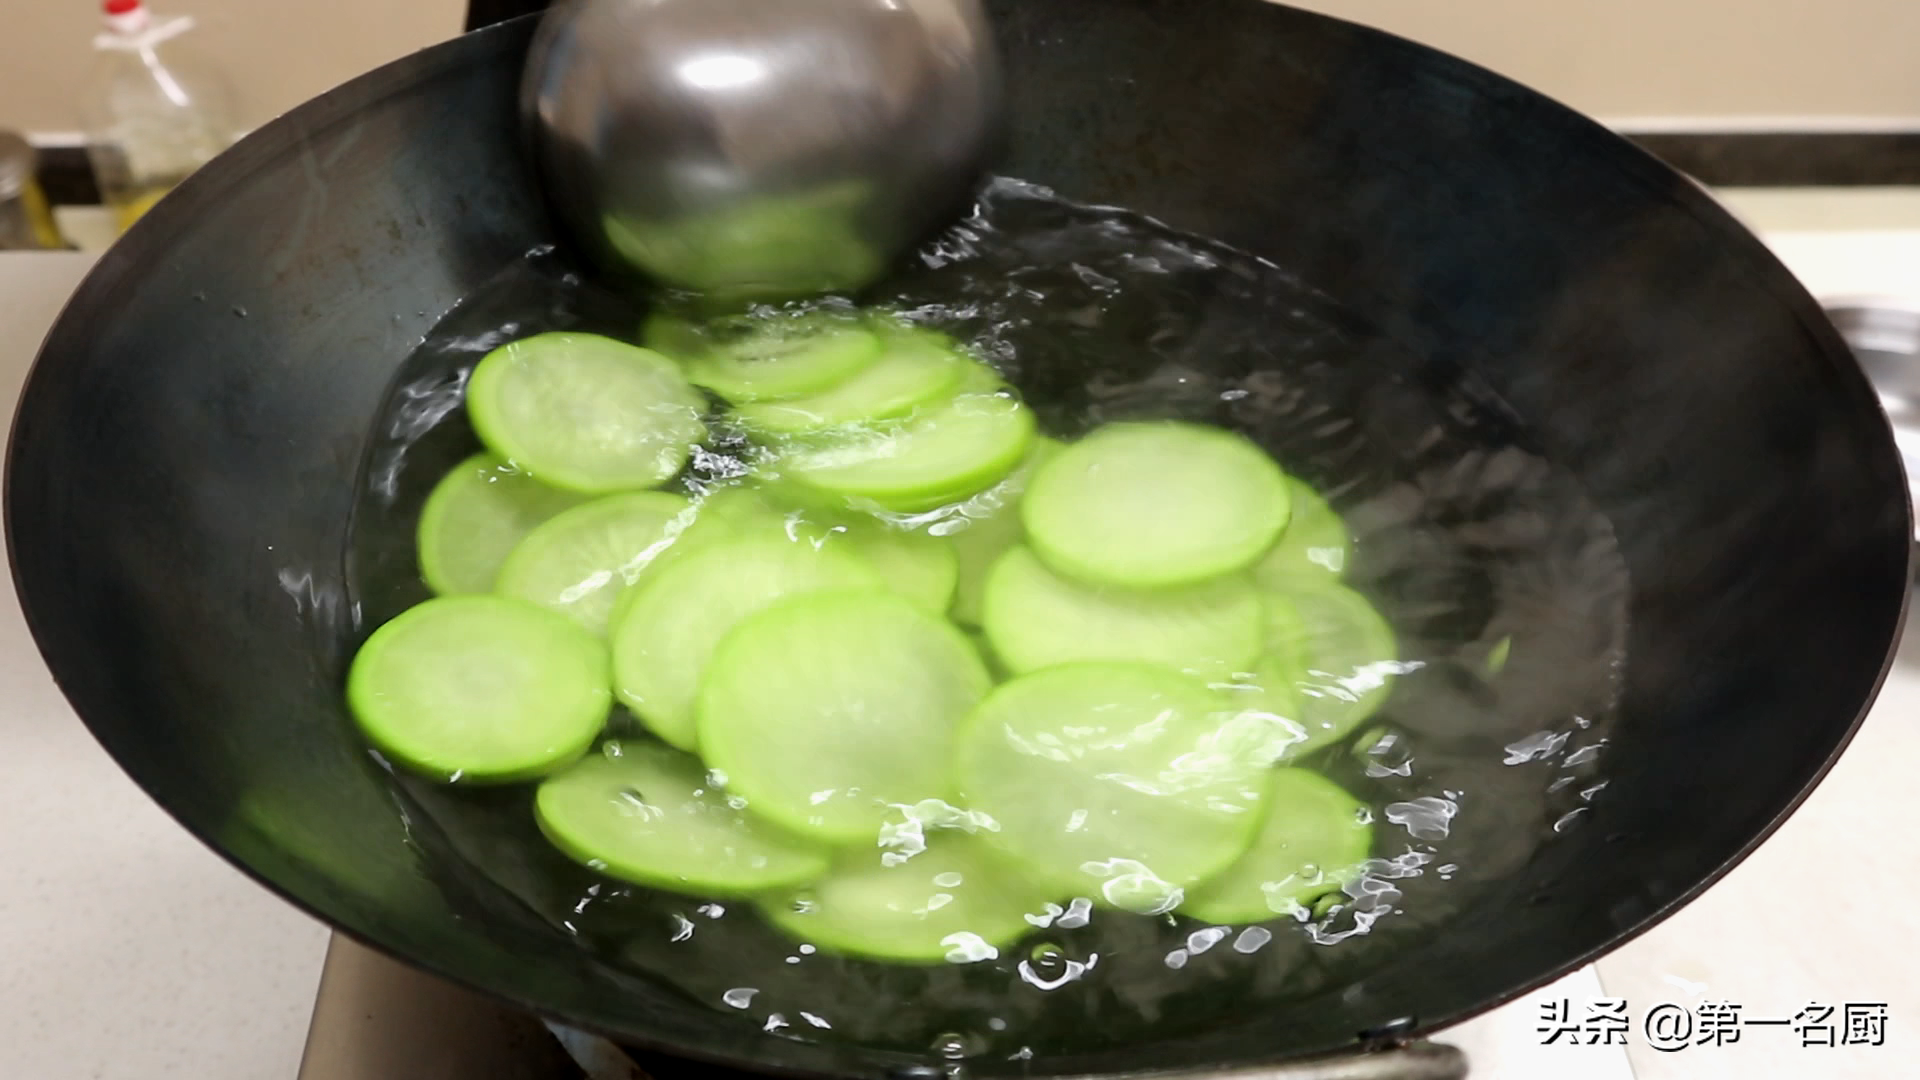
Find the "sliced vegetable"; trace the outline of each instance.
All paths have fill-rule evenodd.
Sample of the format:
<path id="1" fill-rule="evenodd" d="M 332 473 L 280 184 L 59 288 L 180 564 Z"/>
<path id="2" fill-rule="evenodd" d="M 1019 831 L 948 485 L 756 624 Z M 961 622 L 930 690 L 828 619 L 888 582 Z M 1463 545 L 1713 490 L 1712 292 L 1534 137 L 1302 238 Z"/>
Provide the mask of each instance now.
<path id="1" fill-rule="evenodd" d="M 934 614 L 944 614 L 952 603 L 958 574 L 957 558 L 952 547 L 936 538 L 895 528 L 873 518 L 850 516 L 838 523 L 826 526 L 829 532 L 822 542 L 828 547 L 837 547 L 862 560 L 888 586 Z"/>
<path id="2" fill-rule="evenodd" d="M 1312 587 L 1295 587 L 1282 595 L 1298 613 L 1300 639 L 1295 643 L 1276 642 L 1276 656 L 1297 655 L 1302 666 L 1298 682 L 1301 718 L 1307 733 L 1306 741 L 1290 749 L 1291 756 L 1301 756 L 1344 737 L 1377 712 L 1391 692 L 1393 678 L 1402 672 L 1395 635 L 1386 620 L 1364 596 L 1339 584 L 1323 583 Z"/>
<path id="3" fill-rule="evenodd" d="M 733 415 L 750 431 L 777 434 L 802 434 L 855 423 L 867 423 L 897 418 L 954 390 L 970 362 L 950 339 L 932 331 L 904 328 L 889 328 L 880 334 L 881 348 L 878 360 L 840 383 L 818 393 L 782 401 L 759 402 L 740 406 Z"/>
<path id="4" fill-rule="evenodd" d="M 495 596 L 438 597 L 412 607 L 374 631 L 354 657 L 347 681 L 349 709 L 371 743 L 393 764 L 437 779 L 473 783 L 533 779 L 579 758 L 600 732 L 611 709 L 606 649 L 600 641 L 563 616 L 523 602 Z"/>
<path id="5" fill-rule="evenodd" d="M 1253 572 L 1256 582 L 1268 589 L 1283 589 L 1295 582 L 1313 583 L 1340 579 L 1348 564 L 1351 552 L 1351 541 L 1345 522 L 1313 488 L 1296 478 L 1289 477 L 1290 519 L 1278 542 L 1256 563 Z"/>
<path id="6" fill-rule="evenodd" d="M 671 749 L 636 741 L 605 743 L 600 754 L 588 757 L 540 784 L 535 801 L 536 820 L 549 841 L 571 858 L 614 878 L 699 896 L 734 897 L 804 883 L 826 872 L 829 860 L 826 851 L 729 803 L 727 793 L 713 783 L 698 759 Z"/>
<path id="7" fill-rule="evenodd" d="M 417 552 L 423 579 L 436 594 L 447 595 L 490 592 L 508 555 L 534 528 L 559 513 L 583 502 L 586 496 L 547 487 L 485 451 L 461 462 L 436 485 L 422 508 L 417 534 Z"/>
<path id="8" fill-rule="evenodd" d="M 768 919 L 791 936 L 832 952 L 892 961 L 973 963 L 997 958 L 1001 949 L 1034 929 L 1027 916 L 1043 914 L 1050 896 L 1021 878 L 966 833 L 943 831 L 930 836 L 924 849 L 908 857 L 865 847 L 849 849 L 838 857 L 831 873 L 808 886 L 764 898 L 760 905 Z"/>
<path id="9" fill-rule="evenodd" d="M 1260 598 L 1245 580 L 1235 577 L 1177 588 L 1138 591 L 1081 585 L 1056 574 L 1022 544 L 1007 551 L 990 571 L 984 593 L 982 625 L 998 656 L 1016 672 L 1023 673 L 1065 663 L 1099 660 L 1152 662 L 1220 678 L 1247 669 L 1262 651 L 1264 614 Z"/>
<path id="10" fill-rule="evenodd" d="M 1129 422 L 1106 425 L 1072 445 L 1036 472 L 1021 510 L 1031 547 L 1054 569 L 1079 581 L 1128 587 L 1152 587 L 1194 583 L 1247 568 L 1272 546 L 1289 521 L 1287 479 L 1269 455 L 1240 435 L 1222 429 L 1184 422 Z"/>
<path id="11" fill-rule="evenodd" d="M 870 503 L 889 510 L 914 513 L 970 497 L 1000 481 L 1021 462 L 1036 433 L 1032 411 L 1009 393 L 968 390 L 939 406 L 927 408 L 902 422 L 836 430 L 831 437 L 815 442 L 799 442 L 783 449 L 777 467 L 786 479 L 832 499 L 858 506 Z"/>
<path id="12" fill-rule="evenodd" d="M 820 589 L 881 585 L 875 573 L 844 553 L 791 542 L 775 535 L 763 534 L 710 545 L 674 562 L 636 590 L 611 632 L 614 684 L 618 696 L 660 739 L 688 751 L 697 745 L 693 703 L 719 642 L 741 621 L 783 597 Z"/>
<path id="13" fill-rule="evenodd" d="M 709 338 L 694 321 L 663 311 L 650 314 L 642 324 L 639 343 L 646 348 L 683 363 L 707 352 L 710 347 Z"/>
<path id="14" fill-rule="evenodd" d="M 857 320 L 836 314 L 813 313 L 801 316 L 779 316 L 728 320 L 707 336 L 707 349 L 684 360 L 688 379 L 737 404 L 799 397 L 823 392 L 858 374 L 880 358 L 881 339 Z"/>
<path id="15" fill-rule="evenodd" d="M 470 377 L 465 394 L 470 418 L 482 441 L 496 454 L 549 486 L 590 494 L 653 488 L 672 478 L 686 465 L 693 447 L 708 435 L 701 416 L 706 404 L 671 360 L 657 353 L 597 335 L 548 332 L 504 345 L 483 358 Z"/>
<path id="16" fill-rule="evenodd" d="M 1343 888 L 1358 876 L 1371 850 L 1372 830 L 1368 808 L 1332 781 L 1304 768 L 1281 768 L 1274 772 L 1260 830 L 1251 848 L 1224 873 L 1191 891 L 1180 907 L 1180 912 L 1216 925 L 1261 922 L 1308 908 L 1320 897 Z"/>
<path id="17" fill-rule="evenodd" d="M 877 200 L 872 179 L 853 179 L 810 188 L 799 194 L 764 193 L 749 201 L 731 200 L 718 211 L 701 212 L 638 224 L 609 213 L 599 221 L 611 245 L 629 265 L 658 268 L 662 276 L 699 294 L 696 302 L 724 309 L 755 302 L 772 302 L 796 295 L 822 295 L 855 291 L 872 283 L 885 269 L 883 258 L 865 241 L 863 220 Z"/>
<path id="18" fill-rule="evenodd" d="M 698 705 L 698 740 L 707 762 L 724 773 L 730 788 L 748 799 L 755 811 L 802 833 L 844 843 L 873 842 L 890 807 L 950 795 L 952 739 L 960 721 L 991 684 L 975 648 L 950 624 L 890 590 L 856 588 L 789 596 L 739 624 L 715 652 L 702 682 Z"/>
<path id="19" fill-rule="evenodd" d="M 1302 619 L 1290 598 L 1273 593 L 1260 597 L 1265 618 L 1264 653 L 1247 672 L 1235 672 L 1216 684 L 1223 692 L 1228 708 L 1242 713 L 1235 720 L 1247 754 L 1265 765 L 1298 757 L 1309 744 L 1301 688 L 1307 668 L 1305 649 L 1306 630 Z"/>
<path id="20" fill-rule="evenodd" d="M 1149 664 L 1089 663 L 1056 667 L 1017 678 L 992 692 L 967 721 L 958 739 L 958 771 L 964 804 L 991 817 L 1000 827 L 985 837 L 1021 860 L 1038 879 L 1124 910 L 1157 914 L 1172 910 L 1190 887 L 1226 869 L 1247 850 L 1257 828 L 1270 769 L 1254 767 L 1222 745 L 1218 699 L 1189 677 Z"/>
<path id="21" fill-rule="evenodd" d="M 562 612 L 593 633 L 604 635 L 618 594 L 637 580 L 650 564 L 672 545 L 691 519 L 691 505 L 685 497 L 661 491 L 604 497 L 563 512 L 535 529 L 510 553 L 497 578 L 495 592 Z"/>
<path id="22" fill-rule="evenodd" d="M 958 575 L 951 617 L 964 625 L 979 626 L 987 576 L 994 563 L 1024 537 L 1017 508 L 1035 469 L 1063 449 L 1063 443 L 1042 435 L 1035 439 L 1025 461 L 1006 479 L 959 504 L 928 529 L 949 538 L 957 560 Z"/>
<path id="23" fill-rule="evenodd" d="M 713 543 L 753 536 L 785 538 L 789 542 L 842 551 L 857 558 L 887 584 L 934 611 L 943 612 L 952 599 L 958 571 L 954 551 L 938 539 L 896 526 L 867 514 L 785 506 L 768 493 L 750 485 L 720 490 L 696 502 L 696 519 L 664 559 L 669 563 Z"/>

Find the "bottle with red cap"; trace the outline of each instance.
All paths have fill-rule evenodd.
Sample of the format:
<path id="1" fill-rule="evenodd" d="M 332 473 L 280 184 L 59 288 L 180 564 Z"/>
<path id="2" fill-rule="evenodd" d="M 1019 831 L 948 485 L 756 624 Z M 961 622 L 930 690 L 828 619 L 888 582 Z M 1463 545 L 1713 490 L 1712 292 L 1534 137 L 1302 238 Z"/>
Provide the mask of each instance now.
<path id="1" fill-rule="evenodd" d="M 156 16 L 139 0 L 103 0 L 106 29 L 93 40 L 98 59 L 84 108 L 89 128 L 89 155 L 104 202 L 113 210 L 123 230 L 168 191 L 231 144 L 235 137 L 230 88 L 220 69 L 195 53 L 188 39 L 195 23 L 191 16 Z"/>

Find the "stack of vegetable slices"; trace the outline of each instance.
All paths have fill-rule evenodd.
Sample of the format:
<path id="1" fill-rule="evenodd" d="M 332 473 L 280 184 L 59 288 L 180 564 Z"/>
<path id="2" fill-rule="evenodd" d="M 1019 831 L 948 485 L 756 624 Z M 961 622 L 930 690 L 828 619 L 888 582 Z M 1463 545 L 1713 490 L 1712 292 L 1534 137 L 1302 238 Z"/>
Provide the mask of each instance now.
<path id="1" fill-rule="evenodd" d="M 451 470 L 424 504 L 417 537 L 422 575 L 436 595 L 374 631 L 353 661 L 347 699 L 365 735 L 394 766 L 453 783 L 538 782 L 534 808 L 541 831 L 565 855 L 622 880 L 693 895 L 753 899 L 775 926 L 824 950 L 898 963 L 986 960 L 1036 925 L 1048 905 L 1083 896 L 1113 910 L 1244 924 L 1290 914 L 1349 883 L 1371 851 L 1371 814 L 1345 790 L 1295 761 L 1344 737 L 1383 704 L 1396 663 L 1394 635 L 1370 602 L 1341 583 L 1351 544 L 1340 516 L 1258 447 L 1231 431 L 1178 421 L 1110 423 L 1068 444 L 1038 433 L 1032 409 L 991 369 L 946 337 L 884 313 L 813 309 L 698 324 L 658 315 L 641 330 L 644 347 L 577 332 L 540 334 L 495 349 L 472 372 L 465 405 L 485 450 Z M 716 431 L 746 437 L 745 474 L 718 488 L 683 478 Z M 613 709 L 628 709 L 655 738 L 606 738 Z"/>

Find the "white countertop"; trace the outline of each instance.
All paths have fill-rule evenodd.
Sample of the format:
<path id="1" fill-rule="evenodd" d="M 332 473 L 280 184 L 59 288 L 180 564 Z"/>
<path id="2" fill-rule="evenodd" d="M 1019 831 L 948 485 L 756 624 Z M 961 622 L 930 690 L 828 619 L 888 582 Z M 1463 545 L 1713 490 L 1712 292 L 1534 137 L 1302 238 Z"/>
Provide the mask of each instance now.
<path id="1" fill-rule="evenodd" d="M 0 1040 L 0 1079 L 17 1080 L 269 1080 L 296 1075 L 328 935 L 325 928 L 252 883 L 186 832 L 134 785 L 94 741 L 52 682 L 21 618 L 10 575 L 0 575 L 0 790 L 7 794 L 0 821 Z M 8 418 L 39 339 L 92 260 L 84 254 L 0 254 L 0 398 Z"/>
<path id="2" fill-rule="evenodd" d="M 269 1080 L 297 1075 L 328 933 L 247 880 L 178 827 L 123 775 L 87 733 L 47 676 L 19 615 L 10 580 L 0 575 L 0 785 L 9 794 L 0 849 L 10 873 L 0 880 L 0 1074 L 4 1080 Z M 1920 872 L 1898 855 L 1913 846 L 1898 810 L 1920 756 L 1920 635 L 1909 635 L 1907 647 L 1862 734 L 1828 780 L 1779 834 L 1707 895 L 1644 937 L 1548 991 L 1444 1035 L 1474 1057 L 1476 1080 L 1880 1079 L 1907 1075 L 1920 998 L 1920 971 L 1901 945 L 1920 940 L 1920 910 L 1904 899 L 1920 887 Z M 1764 193 L 1730 198 L 1818 296 L 1895 295 L 1920 303 L 1920 193 Z M 1800 1048 L 1800 1036 L 1785 1028 L 1748 1028 L 1738 1043 L 1661 1053 L 1646 1046 L 1641 1021 L 1662 1000 L 1694 1007 L 1723 999 L 1752 1016 L 1792 1016 L 1811 1001 L 1829 1005 L 1887 1003 L 1886 1047 Z M 0 402 L 11 403 L 42 333 L 89 263 L 90 256 L 0 254 Z M 1633 1027 L 1629 1049 L 1540 1044 L 1541 1003 L 1565 999 L 1576 1019 L 1602 997 L 1625 998 Z"/>

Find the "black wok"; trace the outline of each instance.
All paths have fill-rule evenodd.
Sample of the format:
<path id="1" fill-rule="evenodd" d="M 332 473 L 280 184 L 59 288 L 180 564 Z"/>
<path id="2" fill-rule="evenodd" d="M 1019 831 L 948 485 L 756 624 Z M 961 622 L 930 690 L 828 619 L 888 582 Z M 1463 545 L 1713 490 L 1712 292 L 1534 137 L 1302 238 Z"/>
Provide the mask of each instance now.
<path id="1" fill-rule="evenodd" d="M 1002 0 L 993 4 L 1011 78 L 1011 139 L 999 170 L 1088 202 L 1122 205 L 1275 260 L 1379 323 L 1414 354 L 1476 372 L 1610 518 L 1632 577 L 1628 658 L 1608 776 L 1587 824 L 1547 845 L 1446 930 L 1351 983 L 1252 1017 L 1242 1008 L 1205 1033 L 1081 1056 L 980 1064 L 978 1071 L 1047 1074 L 1228 1067 L 1346 1050 L 1453 1025 L 1596 958 L 1695 897 L 1770 834 L 1829 769 L 1876 694 L 1903 622 L 1912 529 L 1899 457 L 1870 387 L 1815 303 L 1759 243 L 1688 180 L 1554 102 L 1458 60 L 1377 32 L 1252 0 Z M 178 821 L 267 886 L 346 933 L 421 967 L 626 1043 L 757 1070 L 876 1076 L 916 1058 L 779 1038 L 659 987 L 612 977 L 538 921 L 474 913 L 438 864 L 434 837 L 403 817 L 343 716 L 342 671 L 365 626 L 342 556 L 369 428 L 400 362 L 440 316 L 509 261 L 558 238 L 520 154 L 514 91 L 532 23 L 520 19 L 427 50 L 354 81 L 264 127 L 167 198 L 99 262 L 50 333 L 24 392 L 10 442 L 4 509 L 13 570 L 28 623 L 58 683 L 101 744 Z"/>

